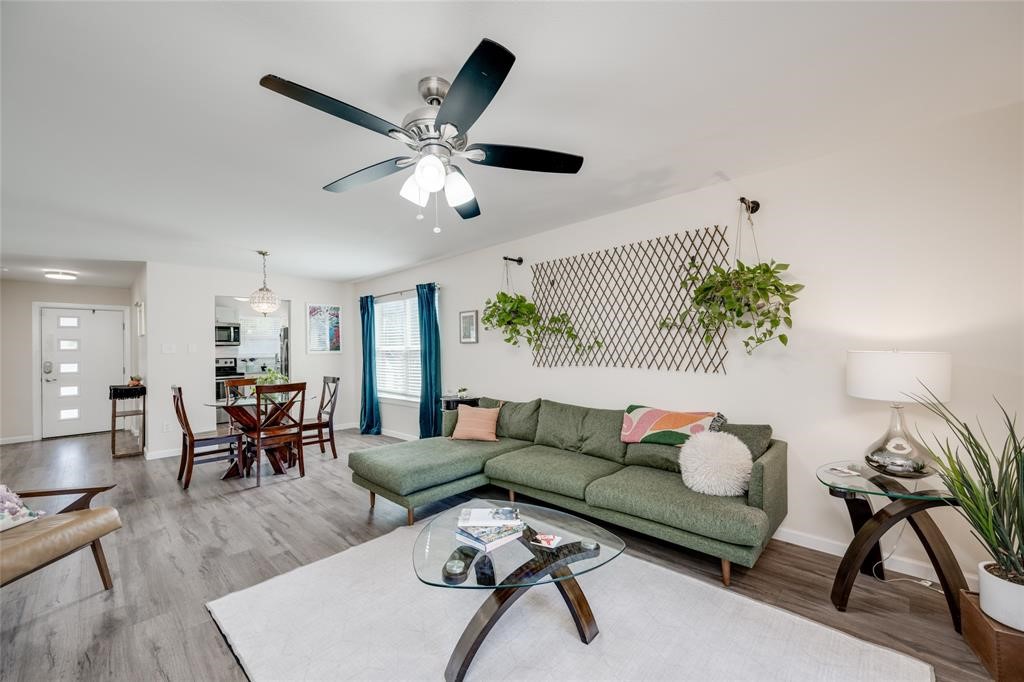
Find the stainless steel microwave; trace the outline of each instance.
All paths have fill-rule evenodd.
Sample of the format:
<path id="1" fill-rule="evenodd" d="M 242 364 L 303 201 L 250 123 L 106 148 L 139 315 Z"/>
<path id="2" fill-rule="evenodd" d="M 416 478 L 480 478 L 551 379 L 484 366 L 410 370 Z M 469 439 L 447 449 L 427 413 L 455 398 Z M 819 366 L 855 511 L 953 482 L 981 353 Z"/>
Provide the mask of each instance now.
<path id="1" fill-rule="evenodd" d="M 215 327 L 215 346 L 236 346 L 240 345 L 240 325 L 231 323 L 217 323 Z"/>

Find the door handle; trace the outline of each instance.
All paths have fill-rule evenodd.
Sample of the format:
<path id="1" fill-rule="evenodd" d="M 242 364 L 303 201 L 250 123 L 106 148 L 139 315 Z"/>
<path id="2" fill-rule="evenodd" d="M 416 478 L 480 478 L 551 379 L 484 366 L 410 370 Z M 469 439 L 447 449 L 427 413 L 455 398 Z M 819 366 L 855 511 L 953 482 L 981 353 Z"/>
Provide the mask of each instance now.
<path id="1" fill-rule="evenodd" d="M 58 380 L 54 378 L 47 378 L 43 380 L 47 383 L 57 382 L 56 381 Z"/>

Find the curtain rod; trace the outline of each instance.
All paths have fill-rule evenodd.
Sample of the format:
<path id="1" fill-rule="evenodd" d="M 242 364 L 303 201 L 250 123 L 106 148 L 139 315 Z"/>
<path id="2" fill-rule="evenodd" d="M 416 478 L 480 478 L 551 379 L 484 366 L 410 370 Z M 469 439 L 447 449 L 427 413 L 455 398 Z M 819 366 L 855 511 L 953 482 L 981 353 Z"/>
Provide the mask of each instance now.
<path id="1" fill-rule="evenodd" d="M 415 287 L 409 288 L 390 292 L 383 294 L 377 295 L 373 295 L 373 298 L 376 299 L 388 297 L 416 291 Z M 441 288 L 440 284 L 434 283 L 436 288 L 439 289 Z"/>

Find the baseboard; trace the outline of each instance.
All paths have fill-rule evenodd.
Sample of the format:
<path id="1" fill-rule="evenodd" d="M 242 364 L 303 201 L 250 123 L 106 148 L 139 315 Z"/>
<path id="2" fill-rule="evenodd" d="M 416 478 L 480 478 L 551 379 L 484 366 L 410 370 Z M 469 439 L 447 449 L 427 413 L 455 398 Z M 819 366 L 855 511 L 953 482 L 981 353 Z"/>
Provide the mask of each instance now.
<path id="1" fill-rule="evenodd" d="M 843 542 L 781 527 L 772 538 L 841 557 L 845 554 L 848 544 Z M 932 581 L 938 586 L 938 578 L 930 563 L 895 554 L 885 561 L 885 567 L 893 571 Z M 972 591 L 977 591 L 977 572 L 965 572 L 965 577 Z"/>
<path id="2" fill-rule="evenodd" d="M 31 435 L 23 435 L 21 436 L 16 436 L 4 437 L 0 438 L 0 445 L 5 445 L 32 441 L 36 439 Z"/>
<path id="3" fill-rule="evenodd" d="M 406 441 L 410 441 L 419 440 L 419 436 L 404 433 L 388 429 L 382 429 L 382 435 L 397 438 Z"/>
<path id="4" fill-rule="evenodd" d="M 145 460 L 151 460 L 172 457 L 176 457 L 181 455 L 181 447 L 168 449 L 152 451 L 147 448 L 144 455 Z"/>

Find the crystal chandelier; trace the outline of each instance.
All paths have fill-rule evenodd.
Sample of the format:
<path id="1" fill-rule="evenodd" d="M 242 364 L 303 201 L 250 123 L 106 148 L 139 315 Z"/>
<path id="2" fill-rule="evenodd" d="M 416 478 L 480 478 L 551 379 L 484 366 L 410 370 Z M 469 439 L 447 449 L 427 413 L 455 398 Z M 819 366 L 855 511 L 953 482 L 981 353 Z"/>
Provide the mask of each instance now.
<path id="1" fill-rule="evenodd" d="M 254 311 L 261 313 L 265 316 L 269 313 L 276 311 L 280 305 L 280 297 L 267 287 L 266 259 L 269 254 L 267 251 L 261 250 L 256 252 L 262 257 L 263 279 L 262 286 L 249 296 L 249 301 L 250 305 Z"/>

